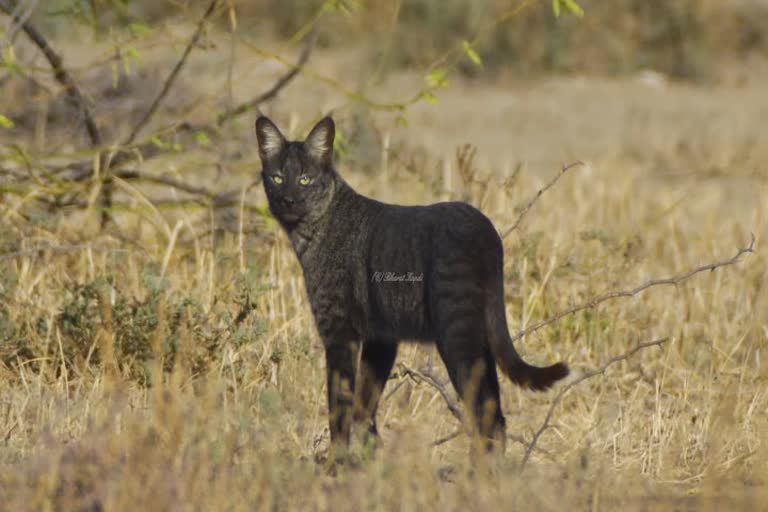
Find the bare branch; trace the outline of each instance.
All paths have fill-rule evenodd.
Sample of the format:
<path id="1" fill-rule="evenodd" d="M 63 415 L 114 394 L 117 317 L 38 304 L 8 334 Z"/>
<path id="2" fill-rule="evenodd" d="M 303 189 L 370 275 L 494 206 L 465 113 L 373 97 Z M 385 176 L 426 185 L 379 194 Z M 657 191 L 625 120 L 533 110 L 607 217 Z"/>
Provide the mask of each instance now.
<path id="1" fill-rule="evenodd" d="M 305 46 L 297 62 L 287 73 L 282 76 L 274 83 L 272 87 L 257 97 L 228 110 L 220 114 L 217 118 L 217 124 L 219 126 L 232 119 L 253 110 L 260 104 L 273 98 L 297 76 L 308 60 L 314 47 L 316 39 L 316 34 L 314 30 L 307 39 Z"/>
<path id="2" fill-rule="evenodd" d="M 55 79 L 65 88 L 68 98 L 82 113 L 89 138 L 92 146 L 100 146 L 102 142 L 101 135 L 89 108 L 88 103 L 71 75 L 63 65 L 63 61 L 61 57 L 49 44 L 44 36 L 27 20 L 22 17 L 21 13 L 16 11 L 8 0 L 0 0 L 0 9 L 12 18 L 16 24 L 20 25 L 29 38 L 41 51 L 53 70 Z"/>
<path id="3" fill-rule="evenodd" d="M 384 396 L 380 400 L 381 403 L 385 402 L 395 394 L 402 386 L 406 382 L 404 379 L 400 379 L 397 383 L 394 388 L 393 388 Z M 395 380 L 400 376 L 394 375 L 390 375 L 389 380 Z"/>
<path id="4" fill-rule="evenodd" d="M 149 122 L 168 93 L 192 50 L 199 40 L 206 22 L 214 12 L 218 4 L 219 0 L 212 0 L 208 8 L 200 20 L 180 59 L 166 79 L 160 92 L 144 115 L 134 128 L 129 136 L 123 144 L 128 145 L 132 144 L 139 133 Z"/>
<path id="5" fill-rule="evenodd" d="M 218 207 L 216 208 L 235 206 L 241 202 L 239 198 L 242 193 L 242 187 L 232 190 L 216 193 L 207 188 L 200 186 L 195 186 L 169 177 L 156 175 L 137 170 L 122 170 L 113 174 L 118 178 L 126 180 L 144 181 L 170 187 L 209 200 L 208 206 Z M 183 204 L 177 199 L 166 200 L 162 199 L 153 199 L 152 203 L 157 206 L 163 204 Z M 249 183 L 246 187 L 246 192 L 259 183 L 260 183 L 260 178 Z M 249 211 L 255 209 L 249 205 L 243 206 Z"/>
<path id="6" fill-rule="evenodd" d="M 685 281 L 697 274 L 707 271 L 713 271 L 718 268 L 737 264 L 744 253 L 753 253 L 756 240 L 755 235 L 751 233 L 751 241 L 747 247 L 738 249 L 737 253 L 730 259 L 701 266 L 679 276 L 661 279 L 653 279 L 635 288 L 629 290 L 615 291 L 598 296 L 587 302 L 564 310 L 532 326 L 522 330 L 512 337 L 512 341 L 514 342 L 542 328 L 555 322 L 564 317 L 584 310 L 591 309 L 604 302 L 617 298 L 634 296 L 652 287 L 662 285 L 676 285 Z"/>
<path id="7" fill-rule="evenodd" d="M 460 428 L 453 431 L 453 432 L 442 437 L 433 442 L 433 446 L 439 446 L 454 439 L 463 433 L 465 431 Z"/>
<path id="8" fill-rule="evenodd" d="M 569 170 L 575 167 L 584 165 L 584 163 L 580 161 L 576 161 L 567 165 L 564 165 L 556 176 L 542 188 L 535 195 L 526 205 L 522 210 L 514 224 L 501 235 L 501 238 L 504 239 L 516 229 L 517 229 L 526 215 L 542 195 L 557 183 L 562 176 Z"/>
<path id="9" fill-rule="evenodd" d="M 604 374 L 608 367 L 620 361 L 626 360 L 639 351 L 652 346 L 659 346 L 668 341 L 668 337 L 654 341 L 641 343 L 622 355 L 616 356 L 607 361 L 604 365 L 597 369 L 589 371 L 583 374 L 578 378 L 565 386 L 560 390 L 552 402 L 543 422 L 528 445 L 524 454 L 521 464 L 521 471 L 524 469 L 543 432 L 550 427 L 550 423 L 555 409 L 567 392 L 577 385 L 597 375 Z"/>
<path id="10" fill-rule="evenodd" d="M 431 367 L 426 367 L 421 370 L 413 370 L 400 362 L 401 375 L 411 378 L 416 383 L 426 382 L 433 387 L 440 393 L 453 416 L 458 420 L 463 423 L 463 414 L 460 406 L 453 398 L 446 388 L 445 384 L 432 372 Z M 464 429 L 460 427 L 451 433 L 439 438 L 433 442 L 433 446 L 439 446 L 448 442 L 454 439 L 463 433 Z M 524 445 L 528 448 L 529 444 L 524 438 L 511 434 L 507 434 L 507 438 Z M 401 385 L 405 381 L 401 380 L 398 384 L 382 401 L 388 399 Z M 535 450 L 545 455 L 550 456 L 549 452 L 543 449 L 533 446 Z"/>
<path id="11" fill-rule="evenodd" d="M 27 20 L 29 18 L 36 7 L 38 0 L 31 0 L 27 2 L 22 1 L 17 3 L 17 5 L 13 8 L 15 12 L 19 17 L 21 21 L 18 21 L 13 17 L 6 27 L 5 39 L 11 46 L 15 41 L 20 24 Z M 4 50 L 5 41 L 0 40 L 0 50 Z"/>
<path id="12" fill-rule="evenodd" d="M 441 382 L 439 378 L 428 369 L 416 370 L 410 368 L 403 364 L 400 364 L 403 375 L 410 377 L 415 383 L 425 382 L 429 384 L 433 387 L 440 393 L 453 416 L 461 422 L 463 421 L 463 415 L 460 407 L 447 390 L 445 384 Z"/>
<path id="13" fill-rule="evenodd" d="M 239 197 L 242 192 L 242 188 L 222 192 L 217 194 L 201 187 L 196 187 L 167 177 L 144 174 L 138 171 L 121 171 L 114 174 L 115 177 L 128 180 L 144 181 L 163 185 L 198 196 L 197 198 L 186 200 L 175 198 L 148 198 L 152 205 L 168 209 L 182 208 L 193 205 L 197 205 L 204 208 L 212 208 L 216 209 L 233 207 L 241 205 Z M 35 196 L 34 200 L 47 206 L 52 209 L 70 208 L 85 209 L 92 206 L 89 202 L 77 198 L 74 193 L 67 196 L 62 194 L 53 197 Z M 131 210 L 130 205 L 123 203 L 111 203 L 109 207 L 112 210 Z M 256 205 L 244 204 L 244 209 L 250 212 L 260 213 L 264 210 Z"/>
<path id="14" fill-rule="evenodd" d="M 442 437 L 433 442 L 433 446 L 439 446 L 448 442 L 456 438 L 464 432 L 464 430 L 460 428 L 453 431 L 453 432 Z M 529 443 L 523 437 L 512 434 L 507 434 L 506 437 L 510 440 L 528 447 Z M 535 445 L 534 450 L 552 459 L 552 454 L 548 451 Z"/>
<path id="15" fill-rule="evenodd" d="M 187 136 L 193 132 L 214 130 L 229 120 L 249 112 L 260 104 L 273 98 L 298 75 L 308 60 L 314 47 L 316 37 L 314 33 L 309 37 L 296 65 L 280 78 L 266 91 L 259 96 L 237 106 L 218 115 L 215 122 L 197 125 L 181 121 L 154 134 L 175 134 L 179 136 Z M 163 88 L 151 107 L 123 145 L 108 163 L 111 169 L 138 159 L 140 154 L 143 159 L 150 158 L 162 152 L 153 138 L 139 142 L 135 142 L 139 133 L 158 109 L 161 102 L 170 89 L 179 71 L 185 62 L 189 53 L 200 35 L 200 30 L 209 15 L 211 7 L 204 15 L 185 52 L 165 82 Z M 65 181 L 82 181 L 93 176 L 92 160 L 59 166 L 53 173 L 58 174 L 68 171 L 74 171 L 73 175 Z M 105 180 L 104 202 L 102 201 L 103 211 L 107 211 L 111 208 L 110 185 L 108 176 Z"/>
<path id="16" fill-rule="evenodd" d="M 507 438 L 517 443 L 527 447 L 531 444 L 526 441 L 524 437 L 511 434 L 507 434 Z M 553 458 L 553 454 L 549 451 L 537 446 L 534 446 L 534 450 L 542 454 L 551 459 Z"/>
<path id="17" fill-rule="evenodd" d="M 144 181 L 168 186 L 191 194 L 214 198 L 224 194 L 215 194 L 207 188 L 198 186 L 190 185 L 181 181 L 168 177 L 155 175 L 143 172 L 139 170 L 122 170 L 114 173 L 114 176 L 126 180 L 131 180 Z"/>

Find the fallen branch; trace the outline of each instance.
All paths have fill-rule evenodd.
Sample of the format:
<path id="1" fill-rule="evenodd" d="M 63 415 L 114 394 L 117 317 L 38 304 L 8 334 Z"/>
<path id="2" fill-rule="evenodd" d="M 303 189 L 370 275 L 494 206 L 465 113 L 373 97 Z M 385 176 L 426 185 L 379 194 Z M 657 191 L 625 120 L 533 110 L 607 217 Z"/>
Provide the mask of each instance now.
<path id="1" fill-rule="evenodd" d="M 555 322 L 564 317 L 584 310 L 591 309 L 604 302 L 617 298 L 634 296 L 652 287 L 662 285 L 676 285 L 685 281 L 697 274 L 707 271 L 713 271 L 718 268 L 737 264 L 744 253 L 753 253 L 756 240 L 755 236 L 751 233 L 751 241 L 747 247 L 738 249 L 737 253 L 730 259 L 701 266 L 679 276 L 661 279 L 653 279 L 635 288 L 629 290 L 615 291 L 596 297 L 585 303 L 571 307 L 527 328 L 522 330 L 512 337 L 512 343 L 542 328 Z"/>
<path id="2" fill-rule="evenodd" d="M 550 427 L 550 423 L 555 409 L 567 392 L 577 385 L 597 375 L 604 374 L 608 367 L 618 362 L 626 360 L 640 350 L 653 346 L 659 346 L 666 342 L 669 338 L 665 338 L 657 340 L 643 343 L 638 345 L 622 355 L 616 356 L 607 361 L 604 365 L 597 369 L 589 371 L 583 374 L 578 378 L 565 386 L 560 390 L 552 402 L 543 422 L 539 428 L 535 433 L 530 443 L 528 444 L 521 463 L 521 471 L 523 470 L 544 431 Z"/>
<path id="3" fill-rule="evenodd" d="M 564 165 L 556 176 L 542 188 L 535 195 L 526 205 L 522 210 L 514 224 L 501 235 L 502 240 L 510 234 L 519 226 L 524 218 L 542 195 L 557 183 L 562 176 L 569 170 L 575 167 L 584 165 L 584 163 L 580 161 L 576 161 L 567 165 Z"/>
<path id="4" fill-rule="evenodd" d="M 0 0 L 0 9 L 13 19 L 22 28 L 29 38 L 41 51 L 53 70 L 55 79 L 63 86 L 69 99 L 82 113 L 89 138 L 92 146 L 100 146 L 102 142 L 101 135 L 89 108 L 86 100 L 72 76 L 63 65 L 63 61 L 61 57 L 49 44 L 45 38 L 29 21 L 22 18 L 20 13 L 15 11 L 11 3 L 7 0 Z"/>

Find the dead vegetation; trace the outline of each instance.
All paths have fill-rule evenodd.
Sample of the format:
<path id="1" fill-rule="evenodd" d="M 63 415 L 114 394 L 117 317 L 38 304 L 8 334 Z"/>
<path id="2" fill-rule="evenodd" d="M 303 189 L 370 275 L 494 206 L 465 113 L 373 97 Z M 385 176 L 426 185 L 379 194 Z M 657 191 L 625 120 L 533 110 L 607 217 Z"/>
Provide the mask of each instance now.
<path id="1" fill-rule="evenodd" d="M 520 351 L 532 362 L 565 359 L 579 374 L 548 395 L 527 393 L 504 381 L 502 393 L 511 443 L 482 478 L 468 462 L 468 440 L 461 433 L 461 408 L 429 349 L 404 347 L 378 415 L 384 446 L 374 454 L 359 445 L 357 462 L 332 479 L 316 463 L 328 448 L 322 356 L 295 258 L 265 209 L 262 191 L 254 183 L 257 167 L 249 113 L 254 106 L 284 111 L 293 132 L 311 123 L 323 106 L 293 107 L 289 84 L 303 72 L 313 81 L 326 62 L 313 67 L 314 38 L 291 48 L 295 58 L 265 72 L 267 79 L 226 101 L 194 75 L 207 68 L 226 84 L 227 34 L 207 26 L 227 5 L 207 2 L 181 32 L 155 34 L 146 43 L 175 41 L 178 53 L 143 57 L 162 67 L 139 65 L 108 94 L 96 95 L 85 71 L 61 73 L 69 58 L 27 60 L 5 83 L 0 113 L 15 111 L 0 153 L 0 504 L 3 510 L 267 510 L 438 510 L 522 508 L 685 509 L 754 508 L 766 500 L 768 396 L 765 349 L 768 338 L 768 264 L 758 245 L 768 236 L 766 163 L 752 145 L 736 149 L 713 137 L 706 148 L 710 155 L 749 153 L 742 159 L 719 160 L 716 175 L 675 149 L 664 153 L 664 168 L 684 169 L 684 175 L 659 176 L 658 153 L 640 150 L 658 140 L 685 136 L 656 126 L 636 127 L 628 147 L 577 167 L 550 168 L 551 182 L 528 172 L 523 162 L 513 171 L 486 164 L 470 145 L 441 156 L 407 144 L 389 144 L 393 128 L 381 128 L 377 173 L 361 173 L 339 150 L 341 173 L 366 194 L 407 203 L 459 198 L 483 207 L 505 236 L 508 316 Z M 98 137 L 91 137 L 86 112 L 90 112 Z M 119 103 L 118 117 L 103 105 Z M 231 71 L 246 74 L 253 61 Z M 361 99 L 336 92 L 351 103 Z"/>

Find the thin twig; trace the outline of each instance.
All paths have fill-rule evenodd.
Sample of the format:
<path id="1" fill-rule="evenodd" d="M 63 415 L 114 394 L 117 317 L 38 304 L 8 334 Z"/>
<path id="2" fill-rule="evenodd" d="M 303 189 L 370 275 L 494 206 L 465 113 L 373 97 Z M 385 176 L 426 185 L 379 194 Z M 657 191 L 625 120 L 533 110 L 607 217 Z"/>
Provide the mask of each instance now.
<path id="1" fill-rule="evenodd" d="M 216 193 L 207 188 L 200 186 L 196 186 L 171 178 L 148 173 L 138 170 L 122 170 L 113 174 L 118 178 L 126 180 L 144 181 L 166 186 L 210 200 L 210 205 L 216 207 L 221 207 L 232 206 L 239 203 L 237 198 L 242 194 L 244 188 L 238 187 L 237 189 Z M 174 204 L 181 204 L 182 202 L 175 199 L 170 200 L 156 199 L 151 201 L 156 206 L 163 203 Z M 245 188 L 246 192 L 259 183 L 259 179 L 250 182 Z M 244 207 L 250 211 L 255 208 L 251 205 L 247 205 Z"/>
<path id="2" fill-rule="evenodd" d="M 191 206 L 198 206 L 202 208 L 210 208 L 217 209 L 230 208 L 242 204 L 236 196 L 242 193 L 242 189 L 238 189 L 211 196 L 202 196 L 183 201 L 177 198 L 148 198 L 149 202 L 159 209 L 176 209 Z M 41 196 L 37 196 L 32 199 L 47 206 L 51 209 L 60 209 L 64 208 L 85 209 L 90 208 L 92 205 L 86 201 L 71 197 L 65 199 L 61 197 L 52 198 Z M 113 203 L 110 207 L 112 211 L 126 210 L 130 212 L 134 210 L 129 203 Z M 263 207 L 252 204 L 246 204 L 243 208 L 249 212 L 263 213 Z"/>
<path id="3" fill-rule="evenodd" d="M 584 165 L 584 163 L 580 161 L 576 161 L 567 165 L 564 165 L 556 176 L 542 188 L 535 195 L 526 205 L 522 210 L 514 224 L 501 235 L 501 238 L 504 239 L 519 226 L 526 215 L 542 195 L 557 183 L 562 176 L 569 170 L 575 167 Z"/>
<path id="4" fill-rule="evenodd" d="M 460 428 L 453 432 L 442 437 L 433 442 L 433 446 L 439 446 L 454 439 L 463 433 L 465 431 Z"/>
<path id="5" fill-rule="evenodd" d="M 29 18 L 36 7 L 38 0 L 32 0 L 27 2 L 17 2 L 17 4 L 14 8 L 15 13 L 21 18 L 21 22 L 25 21 Z M 5 41 L 0 41 L 0 50 L 4 50 L 5 42 L 12 46 L 14 43 L 17 35 L 20 22 L 13 19 L 11 20 L 17 23 L 8 23 L 6 30 Z"/>
<path id="6" fill-rule="evenodd" d="M 707 271 L 713 271 L 718 268 L 737 264 L 744 253 L 753 253 L 756 240 L 755 235 L 751 233 L 751 241 L 747 247 L 738 249 L 737 253 L 730 259 L 701 266 L 679 276 L 661 279 L 653 279 L 635 288 L 629 290 L 615 291 L 596 297 L 585 303 L 571 307 L 527 328 L 522 330 L 512 337 L 512 341 L 514 342 L 566 316 L 585 310 L 593 308 L 603 302 L 617 298 L 634 296 L 652 287 L 660 285 L 676 285 L 685 281 L 699 273 Z"/>
<path id="7" fill-rule="evenodd" d="M 461 428 L 460 428 L 434 441 L 432 446 L 439 446 L 448 442 L 460 436 L 465 431 Z M 522 437 L 512 434 L 507 434 L 506 438 L 527 447 L 531 444 Z M 534 450 L 549 458 L 553 457 L 550 452 L 535 445 Z"/>
<path id="8" fill-rule="evenodd" d="M 273 98 L 297 76 L 308 60 L 314 47 L 316 39 L 316 34 L 314 30 L 307 39 L 303 50 L 297 62 L 287 73 L 282 76 L 274 83 L 272 87 L 260 95 L 252 99 L 222 113 L 217 118 L 217 125 L 221 126 L 227 121 L 253 110 L 260 104 Z"/>
<path id="9" fill-rule="evenodd" d="M 395 394 L 402 386 L 406 381 L 404 379 L 400 379 L 397 383 L 394 388 L 393 388 L 384 396 L 380 400 L 382 403 L 385 402 Z M 393 380 L 397 377 L 394 376 L 390 376 L 390 379 Z"/>
<path id="10" fill-rule="evenodd" d="M 654 341 L 641 343 L 622 355 L 616 356 L 607 361 L 604 365 L 597 369 L 589 371 L 583 374 L 578 378 L 565 386 L 560 390 L 552 402 L 543 422 L 539 428 L 535 433 L 530 443 L 528 444 L 521 463 L 521 471 L 523 470 L 544 431 L 550 427 L 550 422 L 555 409 L 567 392 L 577 385 L 597 375 L 604 374 L 608 367 L 618 362 L 626 360 L 640 350 L 653 346 L 659 346 L 668 341 L 668 337 Z"/>
<path id="11" fill-rule="evenodd" d="M 191 194 L 214 198 L 221 196 L 235 193 L 240 191 L 240 189 L 222 194 L 215 194 L 207 188 L 188 184 L 171 178 L 151 174 L 138 170 L 122 170 L 113 174 L 118 178 L 126 180 L 144 181 L 168 186 Z"/>
<path id="12" fill-rule="evenodd" d="M 41 51 L 53 70 L 55 79 L 65 88 L 68 97 L 73 104 L 82 112 L 87 132 L 92 146 L 100 146 L 102 142 L 101 135 L 89 108 L 86 100 L 72 76 L 63 65 L 63 61 L 61 57 L 49 44 L 46 39 L 29 21 L 22 18 L 20 13 L 16 12 L 8 0 L 0 0 L 0 9 L 12 18 L 24 31 L 30 39 Z"/>
<path id="13" fill-rule="evenodd" d="M 507 434 L 507 438 L 515 442 L 524 446 L 528 447 L 530 443 L 525 440 L 522 436 L 518 436 L 513 434 Z M 553 458 L 553 454 L 549 451 L 535 445 L 534 450 L 551 459 Z"/>
<path id="14" fill-rule="evenodd" d="M 414 380 L 416 383 L 425 382 L 429 384 L 433 387 L 440 393 L 449 409 L 456 419 L 463 422 L 463 415 L 460 407 L 447 390 L 444 384 L 429 369 L 415 370 L 401 364 L 402 371 L 403 375 L 407 376 Z"/>
<path id="15" fill-rule="evenodd" d="M 199 21 L 197 26 L 182 55 L 176 65 L 166 79 L 160 92 L 144 115 L 134 128 L 129 136 L 123 144 L 128 145 L 132 144 L 139 133 L 149 122 L 170 90 L 177 76 L 183 67 L 189 55 L 199 40 L 206 22 L 213 13 L 220 0 L 212 0 L 203 16 Z"/>

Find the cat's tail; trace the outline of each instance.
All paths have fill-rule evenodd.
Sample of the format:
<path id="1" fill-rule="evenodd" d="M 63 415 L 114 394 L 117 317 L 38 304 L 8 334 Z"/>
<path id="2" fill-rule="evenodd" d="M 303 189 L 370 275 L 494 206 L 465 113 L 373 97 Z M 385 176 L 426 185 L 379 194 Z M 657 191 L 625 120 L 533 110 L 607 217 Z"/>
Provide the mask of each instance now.
<path id="1" fill-rule="evenodd" d="M 557 381 L 566 377 L 569 373 L 568 366 L 561 362 L 545 367 L 538 367 L 526 363 L 517 352 L 510 337 L 507 325 L 504 305 L 503 278 L 494 280 L 490 287 L 491 291 L 485 305 L 487 333 L 490 347 L 496 362 L 506 375 L 516 384 L 529 389 L 540 391 L 548 389 Z"/>

